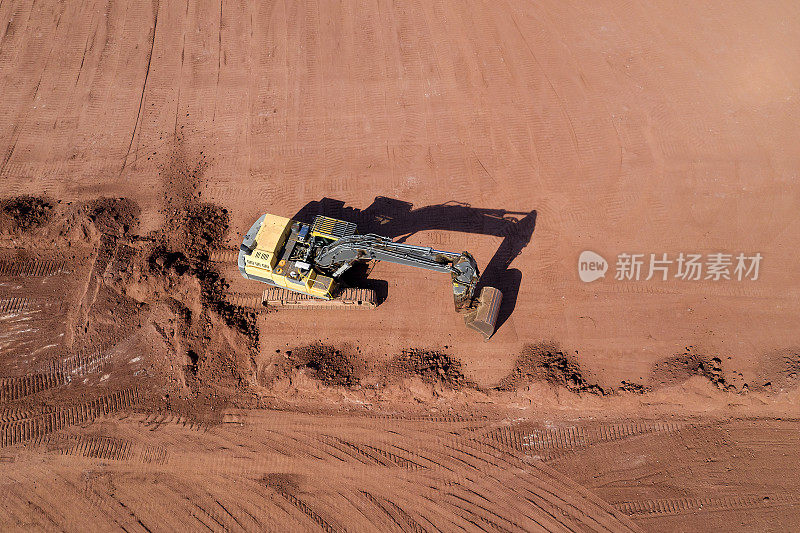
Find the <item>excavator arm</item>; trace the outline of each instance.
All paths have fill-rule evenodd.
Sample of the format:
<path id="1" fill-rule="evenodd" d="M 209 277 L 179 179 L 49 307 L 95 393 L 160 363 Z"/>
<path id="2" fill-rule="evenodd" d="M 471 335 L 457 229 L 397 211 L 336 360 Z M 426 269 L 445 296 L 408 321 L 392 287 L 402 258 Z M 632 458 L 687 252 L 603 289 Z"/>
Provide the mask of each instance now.
<path id="1" fill-rule="evenodd" d="M 329 272 L 334 279 L 338 279 L 341 275 L 358 261 L 383 261 L 450 274 L 452 283 L 455 307 L 457 311 L 463 314 L 467 326 L 480 332 L 486 340 L 493 334 L 503 294 L 498 289 L 485 286 L 476 300 L 475 292 L 480 276 L 478 266 L 472 255 L 467 252 L 455 253 L 396 242 L 386 237 L 372 234 L 343 237 L 322 248 L 314 259 L 314 265 Z"/>
<path id="2" fill-rule="evenodd" d="M 480 276 L 477 264 L 469 252 L 458 253 L 442 251 L 431 248 L 395 242 L 388 238 L 373 234 L 344 237 L 321 249 L 315 260 L 315 264 L 324 269 L 328 269 L 336 280 L 357 261 L 383 261 L 450 274 L 453 286 L 455 307 L 459 310 L 471 307 L 475 289 Z"/>

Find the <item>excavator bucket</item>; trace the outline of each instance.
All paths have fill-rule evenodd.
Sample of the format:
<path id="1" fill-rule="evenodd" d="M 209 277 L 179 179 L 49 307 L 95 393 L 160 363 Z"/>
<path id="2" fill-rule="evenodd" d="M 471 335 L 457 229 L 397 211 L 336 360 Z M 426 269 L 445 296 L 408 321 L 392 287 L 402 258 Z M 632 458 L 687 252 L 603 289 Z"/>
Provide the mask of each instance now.
<path id="1" fill-rule="evenodd" d="M 480 292 L 475 309 L 465 315 L 465 322 L 468 327 L 482 333 L 486 342 L 495 332 L 496 323 L 502 300 L 502 294 L 500 290 L 492 287 L 484 287 Z"/>

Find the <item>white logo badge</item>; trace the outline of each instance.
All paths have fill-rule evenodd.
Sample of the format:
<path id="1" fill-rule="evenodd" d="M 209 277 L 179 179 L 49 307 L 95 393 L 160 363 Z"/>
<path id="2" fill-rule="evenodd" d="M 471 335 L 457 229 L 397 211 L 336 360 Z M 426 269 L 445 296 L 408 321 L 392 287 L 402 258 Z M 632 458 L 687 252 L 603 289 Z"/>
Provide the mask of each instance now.
<path id="1" fill-rule="evenodd" d="M 592 282 L 604 276 L 608 268 L 608 263 L 603 257 L 596 253 L 591 251 L 583 251 L 580 255 L 578 263 L 579 278 L 584 282 Z"/>

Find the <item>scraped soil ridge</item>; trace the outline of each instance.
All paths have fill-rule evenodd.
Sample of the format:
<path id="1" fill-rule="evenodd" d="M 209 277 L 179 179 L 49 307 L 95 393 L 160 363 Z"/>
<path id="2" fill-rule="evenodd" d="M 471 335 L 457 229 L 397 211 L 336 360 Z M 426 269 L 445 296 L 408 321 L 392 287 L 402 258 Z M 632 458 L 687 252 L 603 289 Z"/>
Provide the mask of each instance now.
<path id="1" fill-rule="evenodd" d="M 432 384 L 437 383 L 453 389 L 457 389 L 467 386 L 475 387 L 464 375 L 461 361 L 450 355 L 439 351 L 413 349 L 404 351 L 390 362 L 389 371 L 398 376 L 418 376 L 426 383 Z"/>
<path id="2" fill-rule="evenodd" d="M 0 211 L 4 217 L 0 221 L 0 230 L 4 226 L 8 230 L 28 231 L 39 227 L 49 222 L 52 216 L 54 207 L 54 203 L 46 198 L 24 195 L 0 201 Z"/>
<path id="3" fill-rule="evenodd" d="M 363 375 L 364 362 L 352 354 L 347 350 L 343 350 L 319 343 L 294 349 L 286 352 L 288 364 L 295 370 L 305 369 L 309 371 L 314 379 L 318 380 L 327 386 L 339 386 L 352 388 L 358 385 Z"/>
<path id="4" fill-rule="evenodd" d="M 607 393 L 599 385 L 590 383 L 585 378 L 579 364 L 574 356 L 562 350 L 554 343 L 541 343 L 524 347 L 522 353 L 517 359 L 511 373 L 501 381 L 497 388 L 501 390 L 515 390 L 532 382 L 541 381 L 570 390 L 577 393 L 585 392 L 602 395 Z"/>

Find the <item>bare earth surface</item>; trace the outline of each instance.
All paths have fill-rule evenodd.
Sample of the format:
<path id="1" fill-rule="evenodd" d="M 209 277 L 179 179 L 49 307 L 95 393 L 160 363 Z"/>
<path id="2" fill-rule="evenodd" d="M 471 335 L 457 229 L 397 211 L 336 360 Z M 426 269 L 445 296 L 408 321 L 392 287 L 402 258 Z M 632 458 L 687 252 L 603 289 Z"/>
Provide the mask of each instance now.
<path id="1" fill-rule="evenodd" d="M 800 6 L 797 2 L 547 1 L 456 2 L 42 2 L 0 1 L 0 507 L 0 530 L 68 530 L 581 531 L 788 531 L 800 529 L 800 354 L 798 249 L 800 192 Z M 382 302 L 372 311 L 266 309 L 257 303 L 262 286 L 238 276 L 234 251 L 251 223 L 264 212 L 298 218 L 323 213 L 359 222 L 361 229 L 440 249 L 472 252 L 505 299 L 497 332 L 486 344 L 454 312 L 447 276 L 380 262 L 368 275 Z M 650 254 L 675 260 L 681 254 L 731 254 L 730 279 L 680 279 L 673 261 L 667 277 L 649 276 Z M 588 249 L 609 261 L 605 277 L 587 284 L 578 277 L 578 257 Z M 644 254 L 640 279 L 614 279 L 619 254 Z M 762 256 L 757 278 L 733 273 L 738 254 Z"/>

